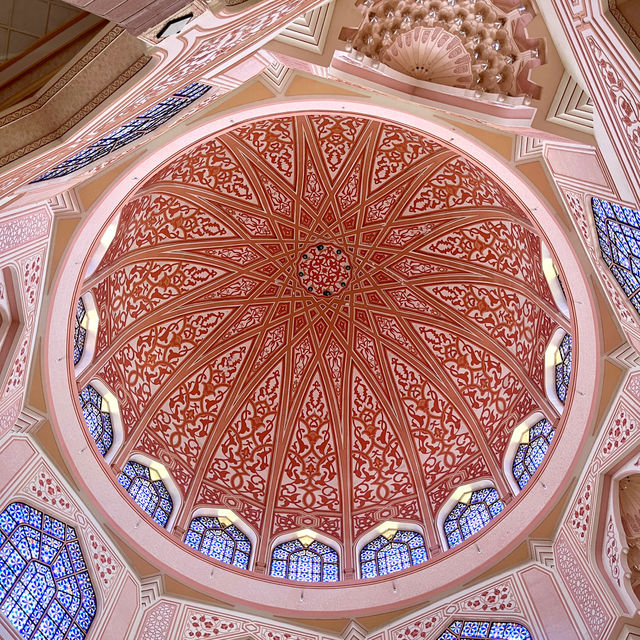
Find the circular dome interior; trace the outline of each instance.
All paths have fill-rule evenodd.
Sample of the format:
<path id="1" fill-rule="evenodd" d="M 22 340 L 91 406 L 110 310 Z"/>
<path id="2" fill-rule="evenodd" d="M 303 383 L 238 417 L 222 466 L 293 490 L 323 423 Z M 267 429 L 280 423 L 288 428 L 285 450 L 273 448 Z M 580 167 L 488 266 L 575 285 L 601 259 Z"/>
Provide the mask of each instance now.
<path id="1" fill-rule="evenodd" d="M 254 572 L 264 572 L 275 540 L 307 528 L 334 542 L 342 551 L 342 581 L 357 579 L 353 549 L 361 537 L 385 521 L 408 522 L 421 529 L 431 556 L 445 550 L 438 515 L 456 487 L 478 482 L 494 486 L 512 508 L 511 491 L 503 469 L 504 456 L 515 427 L 537 411 L 560 429 L 559 413 L 545 392 L 545 350 L 557 329 L 571 332 L 571 325 L 557 307 L 542 270 L 542 247 L 538 226 L 508 188 L 486 169 L 439 139 L 393 123 L 360 115 L 320 113 L 265 118 L 233 127 L 196 144 L 154 171 L 121 205 L 116 233 L 96 270 L 78 286 L 77 294 L 91 292 L 99 317 L 93 361 L 77 376 L 77 389 L 100 379 L 116 396 L 124 439 L 110 462 L 116 472 L 138 454 L 163 463 L 182 497 L 172 526 L 183 533 L 195 511 L 209 506 L 229 509 L 250 527 L 256 541 Z"/>

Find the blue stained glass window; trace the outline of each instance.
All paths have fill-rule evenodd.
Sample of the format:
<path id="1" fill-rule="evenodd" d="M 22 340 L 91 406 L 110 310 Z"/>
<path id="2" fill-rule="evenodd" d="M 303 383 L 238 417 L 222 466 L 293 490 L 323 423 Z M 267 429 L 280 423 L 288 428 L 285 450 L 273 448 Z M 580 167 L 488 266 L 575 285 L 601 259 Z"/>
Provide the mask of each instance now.
<path id="1" fill-rule="evenodd" d="M 173 509 L 173 502 L 170 495 L 161 479 L 152 479 L 150 468 L 138 462 L 128 461 L 118 479 L 120 484 L 126 489 L 136 503 L 161 526 L 165 527 Z"/>
<path id="2" fill-rule="evenodd" d="M 557 395 L 560 401 L 564 404 L 567 396 L 571 374 L 572 354 L 572 338 L 568 333 L 564 335 L 558 349 L 558 357 L 555 366 L 555 386 Z"/>
<path id="3" fill-rule="evenodd" d="M 91 385 L 87 385 L 79 394 L 80 402 L 85 421 L 100 453 L 105 456 L 113 442 L 113 431 L 109 409 L 101 394 Z"/>
<path id="4" fill-rule="evenodd" d="M 592 197 L 592 206 L 601 252 L 604 260 L 615 278 L 637 311 L 640 312 L 640 211 L 635 210 Z"/>
<path id="5" fill-rule="evenodd" d="M 216 517 L 200 516 L 192 519 L 185 537 L 185 543 L 194 549 L 220 561 L 242 569 L 247 569 L 251 552 L 251 543 L 245 534 L 232 524 L 225 525 Z"/>
<path id="6" fill-rule="evenodd" d="M 87 327 L 87 316 L 85 306 L 82 298 L 79 298 L 77 302 L 75 319 L 74 342 L 74 365 L 77 365 L 81 358 L 84 348 L 86 339 Z"/>
<path id="7" fill-rule="evenodd" d="M 22 503 L 14 502 L 0 513 L 0 611 L 24 640 L 81 640 L 85 637 L 96 614 L 96 597 L 74 529 L 53 517 Z"/>
<path id="8" fill-rule="evenodd" d="M 371 578 L 385 575 L 428 561 L 428 555 L 422 535 L 416 531 L 398 530 L 389 535 L 380 535 L 365 545 L 360 552 L 360 569 L 362 578 Z"/>
<path id="9" fill-rule="evenodd" d="M 34 183 L 64 176 L 74 172 L 110 153 L 134 141 L 147 133 L 156 129 L 203 95 L 211 89 L 209 85 L 198 83 L 191 83 L 171 96 L 165 99 L 103 138 L 85 148 L 32 181 Z"/>
<path id="10" fill-rule="evenodd" d="M 555 432 L 550 422 L 543 418 L 529 429 L 529 442 L 520 444 L 516 452 L 512 467 L 514 477 L 520 488 L 524 488 L 541 463 L 549 447 L 554 436 Z"/>
<path id="11" fill-rule="evenodd" d="M 339 580 L 339 562 L 337 552 L 332 548 L 315 540 L 307 545 L 297 539 L 285 542 L 275 547 L 272 554 L 270 573 L 272 576 L 307 582 L 335 582 Z"/>
<path id="12" fill-rule="evenodd" d="M 448 628 L 437 640 L 532 640 L 531 634 L 527 628 L 520 624 L 512 622 L 468 621 L 455 621 Z"/>
<path id="13" fill-rule="evenodd" d="M 500 513 L 504 506 L 495 488 L 487 488 L 472 492 L 468 503 L 460 502 L 454 507 L 445 520 L 444 525 L 445 534 L 450 548 L 459 544 L 482 529 L 492 519 Z"/>

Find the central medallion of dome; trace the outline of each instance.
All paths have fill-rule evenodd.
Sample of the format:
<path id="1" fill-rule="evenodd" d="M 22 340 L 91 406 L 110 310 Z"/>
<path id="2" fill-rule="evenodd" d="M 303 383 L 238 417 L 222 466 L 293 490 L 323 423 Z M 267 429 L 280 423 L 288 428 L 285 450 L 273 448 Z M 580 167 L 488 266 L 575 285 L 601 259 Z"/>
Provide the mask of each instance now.
<path id="1" fill-rule="evenodd" d="M 316 295 L 327 297 L 337 294 L 347 286 L 351 276 L 351 266 L 347 257 L 343 250 L 332 244 L 317 244 L 306 249 L 300 258 L 298 276 L 301 284 L 305 290 Z"/>
<path id="2" fill-rule="evenodd" d="M 341 548 L 340 581 L 356 576 L 355 546 L 385 521 L 407 521 L 422 529 L 429 558 L 448 549 L 437 518 L 454 492 L 467 482 L 493 486 L 507 503 L 511 490 L 502 464 L 515 428 L 535 412 L 541 412 L 562 437 L 558 410 L 550 403 L 545 390 L 545 350 L 554 332 L 572 327 L 556 306 L 542 269 L 541 241 L 537 227 L 509 189 L 490 172 L 441 140 L 393 123 L 359 115 L 324 113 L 273 117 L 234 126 L 198 142 L 159 167 L 119 206 L 117 232 L 95 271 L 78 286 L 77 295 L 91 295 L 99 318 L 92 362 L 77 375 L 78 390 L 97 380 L 117 398 L 122 434 L 108 461 L 118 471 L 138 455 L 162 463 L 180 494 L 170 527 L 185 532 L 198 509 L 230 509 L 254 533 L 256 562 L 267 568 L 272 547 L 285 535 L 307 528 Z"/>

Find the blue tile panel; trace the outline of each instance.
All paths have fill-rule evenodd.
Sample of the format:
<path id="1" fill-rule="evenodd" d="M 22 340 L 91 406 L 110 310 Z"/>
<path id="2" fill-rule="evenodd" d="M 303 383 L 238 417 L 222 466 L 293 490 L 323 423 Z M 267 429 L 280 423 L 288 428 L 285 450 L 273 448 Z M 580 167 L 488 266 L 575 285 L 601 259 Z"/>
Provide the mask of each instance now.
<path id="1" fill-rule="evenodd" d="M 70 158 L 51 169 L 31 182 L 35 183 L 64 176 L 70 174 L 111 153 L 123 147 L 144 135 L 156 129 L 187 107 L 211 89 L 209 85 L 198 83 L 191 83 L 171 96 L 163 100 L 145 112 L 98 141 L 83 149 Z"/>
<path id="2" fill-rule="evenodd" d="M 422 535 L 416 531 L 398 530 L 390 538 L 380 535 L 365 545 L 360 552 L 360 570 L 362 578 L 371 578 L 385 575 L 428 561 L 428 555 Z"/>
<path id="3" fill-rule="evenodd" d="M 85 422 L 102 456 L 105 456 L 112 445 L 113 441 L 113 432 L 110 413 L 108 407 L 104 401 L 102 396 L 93 386 L 89 384 L 79 394 L 80 402 Z"/>
<path id="4" fill-rule="evenodd" d="M 185 537 L 185 543 L 194 549 L 199 551 L 208 556 L 241 569 L 247 569 L 251 552 L 251 543 L 245 534 L 233 525 L 224 526 L 217 517 L 201 516 L 192 519 Z"/>
<path id="5" fill-rule="evenodd" d="M 525 487 L 543 460 L 549 448 L 555 432 L 550 422 L 543 418 L 529 429 L 529 442 L 518 446 L 512 467 L 513 475 L 521 490 Z"/>
<path id="6" fill-rule="evenodd" d="M 275 547 L 272 554 L 270 573 L 272 576 L 307 582 L 335 582 L 339 580 L 339 563 L 337 551 L 322 543 L 315 541 L 306 546 L 298 539 L 285 542 Z"/>
<path id="7" fill-rule="evenodd" d="M 503 510 L 504 505 L 497 492 L 494 488 L 487 488 L 472 492 L 469 504 L 460 502 L 454 507 L 445 520 L 444 525 L 445 534 L 450 548 L 454 547 L 479 531 Z"/>
<path id="8" fill-rule="evenodd" d="M 620 285 L 628 298 L 638 312 L 640 312 L 640 211 L 635 210 L 592 197 L 592 208 L 602 256 L 614 277 Z"/>
<path id="9" fill-rule="evenodd" d="M 74 340 L 74 365 L 77 365 L 80 360 L 85 347 L 86 335 L 86 328 L 81 325 L 86 316 L 86 310 L 84 304 L 83 299 L 79 298 L 77 302 L 75 319 Z"/>
<path id="10" fill-rule="evenodd" d="M 571 373 L 572 357 L 572 339 L 569 334 L 565 334 L 559 346 L 560 361 L 555 364 L 555 385 L 558 398 L 563 404 L 565 403 L 569 387 Z"/>
<path id="11" fill-rule="evenodd" d="M 146 466 L 137 462 L 128 461 L 118 479 L 120 484 L 124 487 L 138 505 L 156 521 L 160 526 L 165 527 L 173 509 L 173 502 L 162 480 L 151 480 L 150 469 Z"/>
<path id="12" fill-rule="evenodd" d="M 96 614 L 96 597 L 76 534 L 73 528 L 42 512 L 22 503 L 14 502 L 0 513 L 0 611 L 24 640 L 81 640 L 85 638 Z"/>
<path id="13" fill-rule="evenodd" d="M 520 624 L 512 622 L 468 621 L 455 621 L 448 628 L 437 640 L 533 640 L 532 636 L 528 629 Z"/>

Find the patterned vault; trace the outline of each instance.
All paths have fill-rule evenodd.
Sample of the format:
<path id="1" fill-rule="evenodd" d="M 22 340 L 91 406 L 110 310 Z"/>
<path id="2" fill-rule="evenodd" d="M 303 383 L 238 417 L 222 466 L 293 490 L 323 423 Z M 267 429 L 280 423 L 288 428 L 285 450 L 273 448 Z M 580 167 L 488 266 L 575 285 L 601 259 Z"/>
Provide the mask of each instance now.
<path id="1" fill-rule="evenodd" d="M 78 293 L 92 292 L 100 316 L 94 358 L 76 380 L 80 390 L 97 377 L 117 396 L 125 440 L 110 463 L 120 470 L 134 454 L 144 454 L 165 464 L 184 497 L 175 525 L 185 530 L 195 509 L 208 506 L 229 507 L 254 528 L 258 538 L 257 563 L 267 563 L 270 544 L 279 535 L 302 528 L 312 528 L 351 549 L 358 537 L 385 520 L 406 520 L 422 524 L 428 548 L 437 551 L 441 544 L 436 515 L 456 486 L 487 479 L 507 498 L 510 492 L 502 461 L 514 428 L 538 410 L 556 427 L 559 415 L 545 394 L 544 351 L 556 329 L 572 330 L 558 309 L 542 272 L 541 241 L 536 227 L 508 188 L 473 161 L 423 133 L 366 117 L 323 113 L 269 118 L 237 126 L 198 144 L 158 169 L 121 207 L 117 232 L 103 259 Z M 346 578 L 354 566 L 344 553 Z"/>

